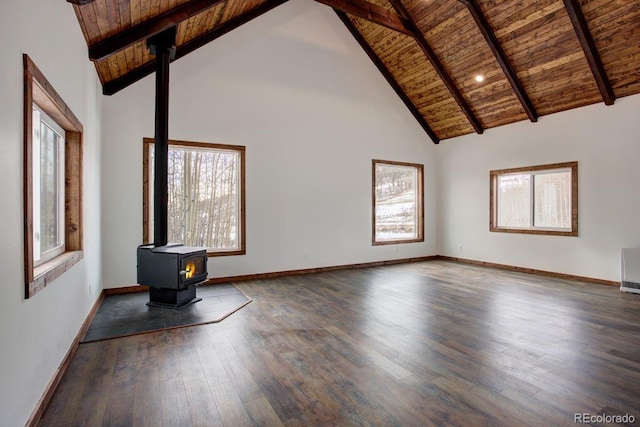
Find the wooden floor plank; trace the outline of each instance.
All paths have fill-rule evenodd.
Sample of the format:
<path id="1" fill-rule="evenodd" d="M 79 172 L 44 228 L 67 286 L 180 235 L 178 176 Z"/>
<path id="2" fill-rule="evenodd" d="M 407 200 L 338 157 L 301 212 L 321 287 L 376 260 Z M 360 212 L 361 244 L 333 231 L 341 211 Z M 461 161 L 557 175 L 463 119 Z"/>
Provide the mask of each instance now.
<path id="1" fill-rule="evenodd" d="M 159 371 L 157 367 L 145 367 L 137 372 L 135 378 L 134 401 L 133 425 L 150 427 L 162 425 L 162 404 L 160 384 Z"/>
<path id="2" fill-rule="evenodd" d="M 163 426 L 182 427 L 192 427 L 192 420 L 189 408 L 189 404 L 184 384 L 181 378 L 171 378 L 160 382 L 161 407 L 162 411 Z"/>
<path id="3" fill-rule="evenodd" d="M 193 427 L 205 427 L 223 424 L 217 407 L 206 379 L 191 381 L 185 384 L 185 389 Z"/>
<path id="4" fill-rule="evenodd" d="M 59 426 L 71 424 L 75 416 L 79 404 L 83 396 L 83 392 L 88 381 L 94 375 L 93 371 L 95 367 L 96 357 L 102 345 L 84 345 L 79 347 L 63 378 L 58 386 L 56 391 L 47 410 L 40 421 L 41 426 Z"/>
<path id="5" fill-rule="evenodd" d="M 279 427 L 284 426 L 271 406 L 266 398 L 262 397 L 245 403 L 245 406 L 250 417 L 253 423 L 253 425 Z"/>
<path id="6" fill-rule="evenodd" d="M 133 369 L 128 372 L 121 370 L 120 375 L 114 376 L 108 391 L 108 397 L 105 410 L 103 425 L 115 426 L 133 425 L 136 384 L 135 383 L 136 373 Z"/>
<path id="7" fill-rule="evenodd" d="M 95 364 L 89 376 L 73 420 L 73 425 L 100 425 L 103 423 L 109 392 L 113 378 L 114 368 L 120 342 L 116 341 L 111 341 L 100 347 L 95 359 Z"/>
<path id="8" fill-rule="evenodd" d="M 250 418 L 233 385 L 231 382 L 224 382 L 210 385 L 213 397 L 224 425 L 241 427 L 242 426 L 251 426 L 252 423 Z"/>
<path id="9" fill-rule="evenodd" d="M 236 286 L 253 299 L 251 304 L 219 323 L 84 344 L 80 346 L 41 420 L 42 426 L 95 425 L 233 426 L 240 425 L 341 425 L 552 426 L 574 425 L 574 413 L 630 414 L 640 420 L 640 295 L 622 293 L 616 288 L 439 260 L 417 263 L 240 282 Z"/>

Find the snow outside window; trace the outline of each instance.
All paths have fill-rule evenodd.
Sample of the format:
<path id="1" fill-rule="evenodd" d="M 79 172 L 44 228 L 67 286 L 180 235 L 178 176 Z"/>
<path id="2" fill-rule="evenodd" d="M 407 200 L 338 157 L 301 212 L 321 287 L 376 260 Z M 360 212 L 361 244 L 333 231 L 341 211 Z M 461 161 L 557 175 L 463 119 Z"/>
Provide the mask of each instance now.
<path id="1" fill-rule="evenodd" d="M 423 166 L 418 164 L 373 160 L 373 212 L 373 245 L 424 241 L 423 230 Z"/>

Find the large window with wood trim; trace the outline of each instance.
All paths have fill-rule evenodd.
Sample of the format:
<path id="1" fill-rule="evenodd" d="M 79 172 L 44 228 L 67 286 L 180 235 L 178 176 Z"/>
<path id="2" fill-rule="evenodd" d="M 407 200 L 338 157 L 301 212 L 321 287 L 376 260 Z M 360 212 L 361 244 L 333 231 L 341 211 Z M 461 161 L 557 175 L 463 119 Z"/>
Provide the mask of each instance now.
<path id="1" fill-rule="evenodd" d="M 168 172 L 168 241 L 193 246 L 206 247 L 209 256 L 240 255 L 245 253 L 245 147 L 229 145 L 169 140 Z M 154 139 L 144 138 L 144 200 L 143 204 L 144 226 L 144 241 L 149 244 L 153 233 L 153 213 Z"/>
<path id="2" fill-rule="evenodd" d="M 490 231 L 571 236 L 578 236 L 578 162 L 568 162 L 555 164 L 490 171 Z"/>
<path id="3" fill-rule="evenodd" d="M 82 258 L 82 204 L 81 200 L 82 160 L 82 125 L 77 118 L 26 53 L 23 57 L 24 67 L 24 206 L 25 227 L 24 234 L 25 298 L 32 297 Z"/>
<path id="4" fill-rule="evenodd" d="M 424 241 L 423 226 L 424 221 L 423 214 L 424 207 L 423 200 L 423 165 L 410 163 L 379 160 L 373 160 L 373 221 L 372 241 L 373 245 L 378 245 Z"/>

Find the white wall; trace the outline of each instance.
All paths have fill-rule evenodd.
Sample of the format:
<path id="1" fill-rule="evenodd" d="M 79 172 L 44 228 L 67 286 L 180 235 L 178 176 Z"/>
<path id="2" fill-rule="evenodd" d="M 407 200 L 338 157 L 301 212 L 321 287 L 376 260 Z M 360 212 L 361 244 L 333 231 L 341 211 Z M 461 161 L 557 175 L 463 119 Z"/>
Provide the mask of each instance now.
<path id="1" fill-rule="evenodd" d="M 436 254 L 435 146 L 330 8 L 310 1 L 293 0 L 172 64 L 170 74 L 170 139 L 246 145 L 247 227 L 247 255 L 214 258 L 209 261 L 210 278 L 424 256 Z M 153 137 L 154 79 L 150 76 L 105 100 L 103 179 L 104 287 L 119 287 L 136 284 L 135 248 L 142 242 L 142 137 Z M 426 238 L 424 243 L 371 247 L 371 162 L 372 158 L 423 163 L 425 167 Z"/>
<path id="2" fill-rule="evenodd" d="M 71 5 L 63 1 L 3 0 L 0 6 L 0 39 L 2 43 L 2 59 L 0 63 L 0 167 L 3 176 L 0 182 L 0 199 L 3 205 L 0 215 L 0 234 L 3 240 L 0 249 L 0 379 L 0 426 L 23 426 L 62 360 L 101 289 L 100 208 L 99 186 L 100 176 L 99 152 L 100 148 L 101 98 L 99 86 L 93 66 L 87 59 L 86 47 Z M 84 259 L 32 298 L 24 300 L 23 253 L 23 70 L 22 53 L 28 54 L 84 125 Z"/>
<path id="3" fill-rule="evenodd" d="M 439 251 L 443 255 L 616 281 L 620 279 L 620 248 L 640 246 L 640 95 L 617 99 L 613 106 L 593 105 L 540 118 L 538 123 L 522 122 L 485 131 L 484 135 L 470 135 L 442 142 L 438 148 L 438 161 L 440 237 Z M 579 176 L 579 237 L 544 236 L 489 232 L 489 170 L 554 163 L 578 160 Z"/>

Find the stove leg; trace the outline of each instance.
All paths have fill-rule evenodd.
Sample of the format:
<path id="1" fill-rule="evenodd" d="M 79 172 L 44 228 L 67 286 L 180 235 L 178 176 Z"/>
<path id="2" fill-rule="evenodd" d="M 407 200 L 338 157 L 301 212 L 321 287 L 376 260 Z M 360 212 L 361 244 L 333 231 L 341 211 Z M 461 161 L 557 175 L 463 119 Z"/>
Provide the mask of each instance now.
<path id="1" fill-rule="evenodd" d="M 171 308 L 176 309 L 202 300 L 202 298 L 196 298 L 196 285 L 190 285 L 180 289 L 159 288 L 151 287 L 149 289 L 149 301 L 146 305 L 153 307 Z"/>

